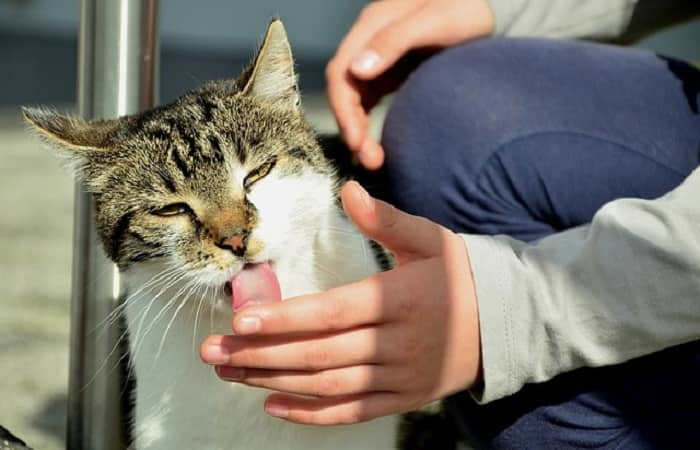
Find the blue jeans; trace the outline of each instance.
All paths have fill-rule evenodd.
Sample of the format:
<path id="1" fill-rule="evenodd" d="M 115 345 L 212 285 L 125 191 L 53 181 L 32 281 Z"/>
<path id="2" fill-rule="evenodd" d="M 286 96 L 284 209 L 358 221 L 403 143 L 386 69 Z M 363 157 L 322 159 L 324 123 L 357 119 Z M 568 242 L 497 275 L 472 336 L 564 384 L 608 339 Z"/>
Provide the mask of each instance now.
<path id="1" fill-rule="evenodd" d="M 700 162 L 699 72 L 688 65 L 642 51 L 590 43 L 528 39 L 489 39 L 450 49 L 428 60 L 413 73 L 397 94 L 386 120 L 382 139 L 387 159 L 374 192 L 402 209 L 429 218 L 461 233 L 506 234 L 528 242 L 588 222 L 604 203 L 620 197 L 656 198 L 676 187 Z M 542 384 L 528 386 L 510 397 L 479 407 L 464 393 L 449 399 L 449 409 L 461 431 L 488 449 L 659 449 L 700 448 L 700 343 L 692 343 L 612 367 L 578 370 Z"/>

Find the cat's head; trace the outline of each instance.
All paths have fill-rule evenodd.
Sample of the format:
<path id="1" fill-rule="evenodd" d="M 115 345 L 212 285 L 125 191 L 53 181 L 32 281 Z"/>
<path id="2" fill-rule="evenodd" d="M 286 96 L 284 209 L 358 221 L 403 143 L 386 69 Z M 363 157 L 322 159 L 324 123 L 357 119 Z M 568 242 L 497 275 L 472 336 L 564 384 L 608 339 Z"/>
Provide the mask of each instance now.
<path id="1" fill-rule="evenodd" d="M 281 22 L 273 20 L 253 64 L 236 80 L 209 83 L 183 96 L 172 103 L 141 114 L 110 120 L 85 121 L 38 109 L 25 109 L 25 117 L 54 148 L 67 157 L 77 175 L 94 195 L 97 225 L 107 255 L 124 271 L 140 263 L 155 262 L 183 267 L 191 274 L 214 283 L 225 281 L 248 262 L 274 261 L 287 253 L 309 246 L 325 215 L 336 210 L 336 177 L 317 142 L 313 131 L 303 118 L 290 46 Z"/>

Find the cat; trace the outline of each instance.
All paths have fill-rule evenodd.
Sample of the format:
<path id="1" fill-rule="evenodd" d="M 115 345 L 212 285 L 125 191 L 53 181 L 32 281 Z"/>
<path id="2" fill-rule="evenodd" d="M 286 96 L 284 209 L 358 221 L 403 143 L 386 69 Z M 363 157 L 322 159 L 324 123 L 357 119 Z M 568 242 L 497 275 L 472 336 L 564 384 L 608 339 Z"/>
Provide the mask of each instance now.
<path id="1" fill-rule="evenodd" d="M 261 409 L 268 391 L 222 381 L 199 359 L 197 347 L 210 333 L 231 334 L 231 278 L 252 267 L 277 279 L 284 298 L 323 290 L 358 280 L 383 269 L 382 250 L 361 235 L 343 214 L 338 198 L 342 179 L 303 116 L 291 49 L 282 22 L 273 20 L 252 64 L 235 80 L 210 82 L 167 105 L 143 113 L 109 120 L 83 121 L 43 109 L 24 109 L 25 118 L 47 142 L 68 158 L 94 198 L 96 223 L 106 254 L 117 265 L 129 296 L 123 306 L 129 338 L 129 358 L 136 380 L 132 446 L 136 450 L 158 449 L 333 450 L 444 449 L 455 448 L 437 416 L 422 412 L 407 416 L 389 416 L 356 425 L 329 427 L 299 426 L 269 417 Z M 436 442 L 425 435 L 439 435 Z"/>

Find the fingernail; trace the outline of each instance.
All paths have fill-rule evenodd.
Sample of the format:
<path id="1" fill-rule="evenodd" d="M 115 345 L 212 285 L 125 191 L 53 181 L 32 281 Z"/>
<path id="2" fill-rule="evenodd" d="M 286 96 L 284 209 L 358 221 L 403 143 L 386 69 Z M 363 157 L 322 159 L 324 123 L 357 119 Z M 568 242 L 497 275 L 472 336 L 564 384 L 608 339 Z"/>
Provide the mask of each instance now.
<path id="1" fill-rule="evenodd" d="M 230 357 L 230 353 L 227 348 L 220 345 L 212 344 L 214 345 L 209 345 L 203 348 L 202 353 L 202 359 L 207 363 L 213 365 L 219 365 L 224 364 L 228 362 Z"/>
<path id="2" fill-rule="evenodd" d="M 358 195 L 360 196 L 361 201 L 362 201 L 365 208 L 365 209 L 369 209 L 371 206 L 371 200 L 369 195 L 365 189 L 358 183 L 356 183 Z"/>
<path id="3" fill-rule="evenodd" d="M 261 321 L 259 317 L 251 316 L 247 316 L 239 319 L 236 325 L 236 330 L 237 334 L 243 335 L 257 333 L 261 328 Z"/>
<path id="4" fill-rule="evenodd" d="M 245 369 L 241 368 L 225 366 L 218 366 L 217 370 L 219 377 L 227 381 L 239 381 L 243 379 L 245 375 Z"/>
<path id="5" fill-rule="evenodd" d="M 286 406 L 273 402 L 268 402 L 265 406 L 266 413 L 274 417 L 283 418 L 288 417 L 289 410 Z"/>
<path id="6" fill-rule="evenodd" d="M 379 61 L 380 57 L 378 53 L 373 50 L 365 50 L 355 58 L 354 58 L 351 64 L 351 69 L 355 72 L 368 72 L 373 70 L 377 65 Z"/>

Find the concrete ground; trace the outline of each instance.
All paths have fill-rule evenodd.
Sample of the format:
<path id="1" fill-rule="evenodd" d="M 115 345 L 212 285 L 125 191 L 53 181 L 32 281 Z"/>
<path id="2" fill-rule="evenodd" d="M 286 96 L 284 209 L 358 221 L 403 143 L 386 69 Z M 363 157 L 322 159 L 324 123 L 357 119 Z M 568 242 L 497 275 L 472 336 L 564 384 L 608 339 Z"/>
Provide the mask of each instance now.
<path id="1" fill-rule="evenodd" d="M 70 278 L 71 270 L 72 180 L 60 168 L 58 162 L 22 126 L 17 109 L 0 113 L 0 228 L 0 380 L 0 423 L 34 448 L 51 450 L 63 448 L 68 361 Z"/>
<path id="2" fill-rule="evenodd" d="M 0 423 L 37 450 L 56 450 L 64 448 L 65 434 L 68 365 L 73 195 L 73 180 L 60 166 L 59 162 L 22 123 L 18 109 L 0 110 Z M 322 131 L 333 131 L 335 126 L 322 95 L 307 95 L 304 100 L 307 116 Z M 379 110 L 374 128 L 376 133 L 383 113 Z"/>

